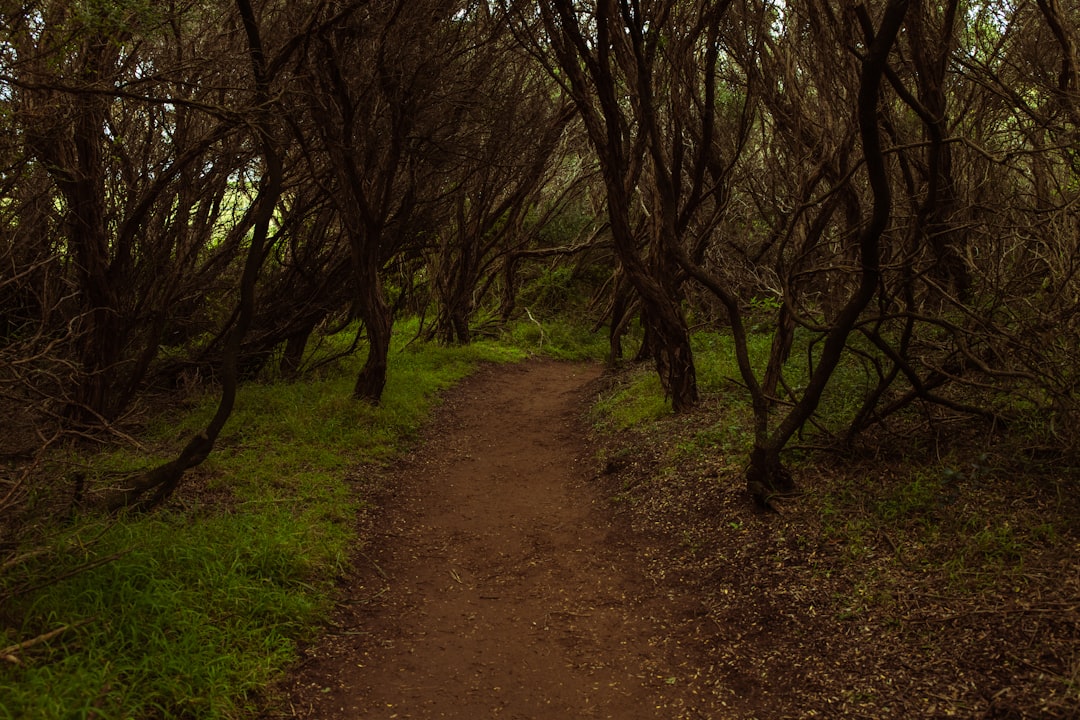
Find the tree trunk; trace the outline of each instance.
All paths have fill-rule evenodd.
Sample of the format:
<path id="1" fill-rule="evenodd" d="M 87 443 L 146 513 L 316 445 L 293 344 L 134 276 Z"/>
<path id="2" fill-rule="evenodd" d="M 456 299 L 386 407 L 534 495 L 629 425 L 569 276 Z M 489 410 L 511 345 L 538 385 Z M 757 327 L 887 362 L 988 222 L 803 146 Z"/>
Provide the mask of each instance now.
<path id="1" fill-rule="evenodd" d="M 623 357 L 622 338 L 627 333 L 629 325 L 633 318 L 633 312 L 635 304 L 631 299 L 630 294 L 623 282 L 621 274 L 617 274 L 614 284 L 613 298 L 609 320 L 609 352 L 608 363 L 610 367 L 615 367 Z"/>
<path id="2" fill-rule="evenodd" d="M 642 307 L 641 315 L 645 339 L 639 357 L 646 352 L 650 353 L 665 392 L 670 397 L 674 412 L 684 412 L 695 405 L 699 398 L 688 327 L 678 297 L 676 267 L 655 268 L 650 274 L 631 254 L 631 250 L 620 254 L 630 262 L 623 265 L 627 279 L 641 297 Z"/>
<path id="3" fill-rule="evenodd" d="M 48 170 L 67 204 L 66 222 L 68 246 L 74 260 L 79 292 L 80 314 L 72 324 L 79 337 L 76 345 L 80 372 L 64 413 L 75 425 L 90 425 L 110 420 L 118 408 L 112 397 L 112 389 L 119 372 L 125 329 L 119 319 L 117 288 L 124 286 L 123 279 L 114 277 L 106 213 L 104 150 L 108 99 L 88 93 L 75 96 L 71 108 L 47 107 L 50 93 L 45 93 L 36 112 L 51 113 L 54 117 L 42 117 L 40 125 L 26 128 L 27 142 Z M 80 80 L 88 85 L 97 84 L 115 61 L 116 49 L 109 41 L 93 42 L 86 52 Z M 63 119 L 66 114 L 73 118 L 70 124 Z"/>
<path id="4" fill-rule="evenodd" d="M 848 299 L 826 334 L 818 364 L 810 378 L 802 396 L 771 434 L 765 433 L 761 417 L 746 476 L 747 490 L 758 504 L 770 507 L 771 494 L 792 489 L 791 475 L 780 461 L 780 452 L 791 438 L 815 412 L 827 384 L 842 356 L 849 336 L 862 312 L 877 292 L 880 276 L 880 242 L 891 218 L 892 198 L 878 123 L 878 108 L 882 77 L 886 71 L 888 56 L 905 17 L 910 0 L 890 0 L 884 12 L 880 27 L 875 37 L 868 17 L 861 18 L 870 38 L 868 54 L 863 61 L 857 107 L 861 138 L 869 183 L 873 194 L 873 211 L 859 237 L 859 257 L 860 273 L 858 287 Z"/>
<path id="5" fill-rule="evenodd" d="M 478 278 L 461 264 L 455 264 L 453 270 L 454 278 L 440 284 L 441 292 L 437 332 L 445 345 L 468 344 L 471 340 L 469 321 L 473 311 L 471 296 Z"/>
<path id="6" fill-rule="evenodd" d="M 303 359 L 304 352 L 313 329 L 312 325 L 306 325 L 301 329 L 295 332 L 287 338 L 286 343 L 279 366 L 280 371 L 286 378 L 293 378 L 297 376 Z"/>
<path id="7" fill-rule="evenodd" d="M 783 464 L 780 457 L 780 447 L 763 447 L 757 446 L 751 452 L 749 465 L 746 471 L 747 488 L 752 498 L 758 506 L 764 509 L 775 509 L 770 501 L 774 495 L 792 491 L 794 487 L 794 482 L 790 472 Z"/>
<path id="8" fill-rule="evenodd" d="M 653 357 L 665 392 L 670 396 L 673 410 L 677 413 L 687 411 L 697 403 L 699 398 L 696 380 L 696 373 L 687 325 L 681 311 L 671 307 L 665 307 L 662 312 L 653 311 L 649 313 Z"/>
<path id="9" fill-rule="evenodd" d="M 284 174 L 282 156 L 274 141 L 274 122 L 268 108 L 270 104 L 269 84 L 258 26 L 249 0 L 237 0 L 237 7 L 246 31 L 256 88 L 257 107 L 263 108 L 254 115 L 265 165 L 262 184 L 255 202 L 255 214 L 248 251 L 240 280 L 239 299 L 235 321 L 228 334 L 221 362 L 221 394 L 216 412 L 203 431 L 192 437 L 176 458 L 143 474 L 109 504 L 113 510 L 130 507 L 145 511 L 160 505 L 172 495 L 187 470 L 201 464 L 210 454 L 234 407 L 239 385 L 238 364 L 242 343 L 255 314 L 255 297 L 258 278 L 266 257 L 270 226 L 282 191 Z"/>
<path id="10" fill-rule="evenodd" d="M 784 366 L 789 358 L 794 339 L 795 319 L 786 305 L 782 305 L 778 312 L 778 319 L 775 333 L 770 350 L 770 355 L 762 383 L 761 390 L 767 398 L 775 398 Z"/>
<path id="11" fill-rule="evenodd" d="M 469 324 L 469 317 L 471 312 L 459 306 L 455 309 L 450 318 L 454 339 L 458 344 L 465 345 L 471 343 L 471 332 Z M 466 307 L 471 303 L 465 302 Z"/>
<path id="12" fill-rule="evenodd" d="M 924 123 L 927 144 L 926 155 L 927 188 L 924 201 L 918 210 L 915 226 L 921 240 L 930 247 L 935 261 L 929 272 L 962 298 L 967 295 L 973 281 L 963 255 L 964 237 L 956 219 L 958 205 L 952 158 L 952 145 L 947 140 L 949 126 L 946 87 L 948 81 L 948 63 L 955 40 L 955 21 L 958 11 L 958 0 L 951 0 L 944 7 L 940 33 L 937 37 L 931 37 L 933 23 L 922 14 L 932 12 L 927 8 L 919 8 L 911 13 L 909 37 L 919 90 L 917 111 Z"/>
<path id="13" fill-rule="evenodd" d="M 699 399 L 688 329 L 680 303 L 674 258 L 665 243 L 680 239 L 667 228 L 648 240 L 648 252 L 655 253 L 655 263 L 642 256 L 640 237 L 632 220 L 647 147 L 654 160 L 662 155 L 662 135 L 657 131 L 650 79 L 652 56 L 641 49 L 639 17 L 630 17 L 628 5 L 598 3 L 595 23 L 583 28 L 579 20 L 579 7 L 567 0 L 541 4 L 543 22 L 553 41 L 552 47 L 567 78 L 571 92 L 599 161 L 604 183 L 613 245 L 626 277 L 641 299 L 643 324 L 660 379 L 676 413 L 690 409 Z M 641 140 L 629 134 L 624 85 L 618 76 L 625 71 L 627 84 L 633 88 L 633 120 L 640 124 Z M 674 216 L 666 206 L 659 219 L 671 221 Z M 674 192 L 659 192 L 669 201 Z M 595 57 L 589 44 L 596 46 Z M 595 38 L 585 39 L 595 31 Z"/>
<path id="14" fill-rule="evenodd" d="M 505 256 L 502 267 L 503 277 L 503 283 L 499 314 L 503 322 L 508 322 L 516 306 L 516 294 L 517 290 L 516 273 L 518 262 L 518 256 L 511 252 Z"/>
<path id="15" fill-rule="evenodd" d="M 369 346 L 368 354 L 364 365 L 357 378 L 353 393 L 354 398 L 367 401 L 376 405 L 380 402 L 386 382 L 388 359 L 392 329 L 392 312 L 384 296 L 382 283 L 377 270 L 373 268 L 366 274 L 362 286 L 360 315 L 365 328 Z"/>

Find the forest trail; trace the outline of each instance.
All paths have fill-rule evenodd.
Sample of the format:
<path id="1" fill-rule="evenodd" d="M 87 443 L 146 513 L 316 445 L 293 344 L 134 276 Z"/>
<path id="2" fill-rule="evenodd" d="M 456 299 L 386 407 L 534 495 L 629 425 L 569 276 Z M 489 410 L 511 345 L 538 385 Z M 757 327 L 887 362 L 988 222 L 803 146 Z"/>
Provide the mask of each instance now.
<path id="1" fill-rule="evenodd" d="M 330 636 L 307 649 L 284 704 L 286 716 L 309 718 L 421 718 L 514 719 L 617 718 L 621 720 L 719 717 L 708 704 L 716 695 L 698 686 L 697 660 L 709 631 L 699 601 L 674 587 L 659 587 L 639 573 L 641 545 L 613 516 L 609 502 L 587 483 L 592 466 L 579 416 L 588 384 L 600 375 L 599 366 L 534 360 L 521 365 L 486 368 L 450 392 L 425 433 L 422 446 L 395 466 L 373 524 L 371 543 L 358 555 Z"/>

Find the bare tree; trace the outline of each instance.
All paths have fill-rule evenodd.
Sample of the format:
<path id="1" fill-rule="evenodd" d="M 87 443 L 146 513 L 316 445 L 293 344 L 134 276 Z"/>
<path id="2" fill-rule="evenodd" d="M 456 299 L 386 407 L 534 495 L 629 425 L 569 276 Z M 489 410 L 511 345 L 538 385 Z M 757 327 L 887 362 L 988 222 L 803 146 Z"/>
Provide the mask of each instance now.
<path id="1" fill-rule="evenodd" d="M 21 319 L 54 338 L 65 337 L 53 346 L 53 356 L 67 363 L 64 376 L 36 389 L 62 405 L 67 422 L 84 428 L 110 422 L 121 416 L 136 395 L 162 343 L 179 330 L 177 313 L 216 277 L 226 268 L 238 244 L 220 243 L 209 259 L 205 251 L 221 235 L 225 217 L 237 207 L 229 193 L 229 177 L 244 163 L 245 149 L 237 145 L 236 124 L 213 87 L 193 90 L 223 48 L 204 37 L 189 37 L 186 19 L 166 13 L 127 17 L 121 25 L 110 15 L 99 16 L 58 3 L 46 5 L 39 16 L 21 9 L 12 13 L 7 24 L 11 50 L 5 70 L 10 88 L 14 138 L 18 138 L 25 176 L 11 176 L 13 195 L 37 199 L 7 208 L 14 218 L 11 247 L 34 248 L 30 237 L 57 239 L 54 251 L 39 241 L 33 254 L 19 258 L 16 267 L 34 267 L 34 252 L 55 258 L 50 303 L 38 305 Z M 12 287 L 44 297 L 33 272 Z M 217 87 L 232 85 L 232 80 L 217 79 Z M 135 32 L 148 40 L 133 43 Z"/>
<path id="2" fill-rule="evenodd" d="M 445 0 L 417 3 L 389 0 L 382 2 L 358 2 L 326 9 L 334 15 L 323 20 L 312 38 L 304 69 L 313 86 L 306 98 L 305 138 L 315 173 L 333 201 L 350 248 L 355 308 L 365 328 L 368 356 L 355 384 L 354 396 L 378 403 L 385 385 L 393 315 L 384 284 L 383 267 L 430 228 L 426 216 L 431 193 L 437 193 L 440 184 L 435 176 L 446 159 L 439 141 L 452 131 L 439 103 L 442 93 L 440 86 L 453 46 L 443 29 L 456 9 L 456 4 Z"/>
<path id="3" fill-rule="evenodd" d="M 685 410 L 697 403 L 698 393 L 688 330 L 681 303 L 682 278 L 677 258 L 684 228 L 706 195 L 704 177 L 713 139 L 709 127 L 698 139 L 692 185 L 684 190 L 681 164 L 685 158 L 687 137 L 682 116 L 662 116 L 658 98 L 663 90 L 678 92 L 677 84 L 663 85 L 669 79 L 663 42 L 686 42 L 686 38 L 669 36 L 715 30 L 728 3 L 705 3 L 692 27 L 671 19 L 675 3 L 635 3 L 600 0 L 595 3 L 580 4 L 559 1 L 540 5 L 538 18 L 527 5 L 510 9 L 522 37 L 527 39 L 574 101 L 599 160 L 606 191 L 607 211 L 613 242 L 623 273 L 640 298 L 647 340 L 662 382 L 676 410 Z"/>
<path id="4" fill-rule="evenodd" d="M 564 136 L 573 117 L 573 107 L 559 101 L 548 76 L 525 56 L 509 36 L 506 24 L 482 4 L 471 14 L 456 19 L 464 48 L 449 74 L 456 91 L 447 99 L 460 117 L 453 141 L 457 158 L 453 171 L 446 174 L 447 196 L 453 207 L 435 233 L 437 241 L 426 257 L 438 303 L 438 316 L 433 330 L 445 343 L 470 341 L 470 317 L 498 278 L 498 269 L 510 267 L 523 256 L 507 257 L 521 250 L 531 237 L 524 226 L 528 223 L 534 232 L 545 223 L 547 214 L 541 206 L 544 193 L 557 197 L 547 203 L 549 211 L 559 206 L 558 197 L 574 192 L 574 181 L 567 182 L 561 166 L 566 162 Z M 562 188 L 551 188 L 557 180 L 567 184 Z"/>
<path id="5" fill-rule="evenodd" d="M 601 162 L 608 194 L 608 212 L 621 264 L 643 303 L 643 313 L 658 368 L 677 410 L 690 406 L 696 398 L 688 334 L 680 305 L 683 282 L 688 276 L 715 294 L 728 313 L 743 381 L 749 389 L 755 413 L 755 444 L 746 478 L 751 491 L 763 502 L 770 492 L 790 487 L 790 477 L 780 461 L 780 450 L 813 413 L 859 319 L 875 295 L 881 275 L 881 239 L 891 220 L 891 190 L 878 121 L 880 90 L 894 42 L 907 12 L 907 2 L 888 2 L 876 30 L 862 9 L 862 30 L 866 44 L 853 106 L 872 204 L 869 216 L 863 219 L 853 196 L 848 206 L 849 223 L 859 231 L 854 253 L 858 281 L 833 289 L 848 293 L 822 330 L 824 344 L 802 392 L 774 426 L 772 415 L 777 406 L 773 397 L 790 342 L 794 307 L 785 310 L 771 368 L 761 383 L 751 362 L 738 285 L 708 269 L 718 230 L 734 191 L 734 169 L 745 151 L 759 79 L 750 73 L 723 88 L 721 78 L 731 78 L 731 59 L 746 43 L 730 39 L 731 55 L 721 54 L 721 40 L 757 35 L 760 45 L 744 50 L 756 58 L 774 31 L 772 5 L 736 16 L 725 2 L 673 3 L 601 2 L 585 5 L 556 2 L 540 12 L 548 47 L 533 38 L 537 51 L 551 57 L 581 113 Z M 813 131 L 798 103 L 774 93 L 769 103 L 776 112 L 775 128 L 803 147 L 820 141 L 828 131 Z M 829 201 L 804 233 L 803 252 L 815 247 L 838 206 Z M 842 154 L 818 167 L 816 181 L 831 175 L 841 187 L 845 182 Z M 723 91 L 742 96 L 741 111 L 724 114 Z M 745 263 L 755 269 L 763 255 L 744 254 Z M 518 23 L 524 27 L 530 21 L 524 10 L 518 10 Z M 850 46 L 863 39 L 858 35 L 848 38 Z M 777 218 L 776 228 L 793 227 Z M 644 215 L 635 217 L 634 208 L 640 204 Z"/>
<path id="6" fill-rule="evenodd" d="M 256 305 L 255 293 L 262 266 L 267 256 L 271 225 L 284 184 L 284 151 L 282 145 L 281 111 L 275 109 L 272 93 L 274 79 L 257 16 L 249 0 L 237 0 L 236 7 L 246 40 L 252 76 L 251 105 L 251 125 L 262 163 L 258 194 L 250 207 L 251 230 L 239 284 L 239 299 L 223 353 L 220 371 L 221 393 L 216 412 L 203 431 L 191 438 L 176 458 L 139 476 L 113 502 L 114 507 L 136 506 L 144 510 L 158 505 L 171 496 L 187 470 L 200 464 L 209 456 L 234 407 L 239 383 L 238 365 L 242 342 L 254 317 Z"/>

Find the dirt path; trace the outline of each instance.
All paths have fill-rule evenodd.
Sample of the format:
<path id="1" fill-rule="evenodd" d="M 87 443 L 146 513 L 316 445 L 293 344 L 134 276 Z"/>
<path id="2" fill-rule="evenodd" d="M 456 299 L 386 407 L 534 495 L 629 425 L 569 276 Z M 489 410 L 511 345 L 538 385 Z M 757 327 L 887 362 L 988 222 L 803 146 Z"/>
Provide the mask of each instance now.
<path id="1" fill-rule="evenodd" d="M 552 718 L 715 718 L 695 669 L 707 628 L 698 601 L 671 588 L 658 588 L 637 572 L 642 548 L 611 516 L 608 503 L 586 484 L 591 467 L 578 418 L 586 385 L 600 374 L 597 366 L 533 361 L 520 366 L 488 368 L 452 392 L 428 431 L 422 448 L 400 464 L 391 480 L 395 489 L 383 503 L 373 543 L 360 555 L 332 636 L 308 650 L 290 695 L 291 713 L 304 718 Z"/>

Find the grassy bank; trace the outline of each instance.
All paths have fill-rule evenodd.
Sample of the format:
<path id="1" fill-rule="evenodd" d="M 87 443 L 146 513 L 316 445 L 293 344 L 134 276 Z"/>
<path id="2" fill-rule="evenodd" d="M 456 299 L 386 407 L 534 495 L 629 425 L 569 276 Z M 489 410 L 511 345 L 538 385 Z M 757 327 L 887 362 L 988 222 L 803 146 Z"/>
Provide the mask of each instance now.
<path id="1" fill-rule="evenodd" d="M 349 398 L 360 359 L 349 359 L 305 381 L 254 383 L 242 389 L 236 410 L 211 458 L 191 473 L 167 508 L 152 514 L 108 519 L 93 513 L 67 524 L 41 522 L 38 534 L 45 550 L 30 557 L 24 553 L 0 574 L 0 647 L 9 647 L 7 660 L 0 660 L 0 718 L 51 718 L 244 717 L 256 707 L 259 691 L 293 660 L 297 641 L 309 635 L 330 608 L 334 580 L 354 540 L 353 519 L 362 502 L 347 479 L 353 467 L 389 459 L 409 443 L 442 391 L 484 362 L 514 361 L 525 357 L 530 348 L 490 341 L 452 348 L 410 342 L 416 327 L 400 328 L 382 404 L 374 408 Z M 50 471 L 60 478 L 79 467 L 94 491 L 105 492 L 112 478 L 168 457 L 212 414 L 216 398 L 210 390 L 186 411 L 166 410 L 149 419 L 139 435 L 142 448 L 53 458 Z"/>

